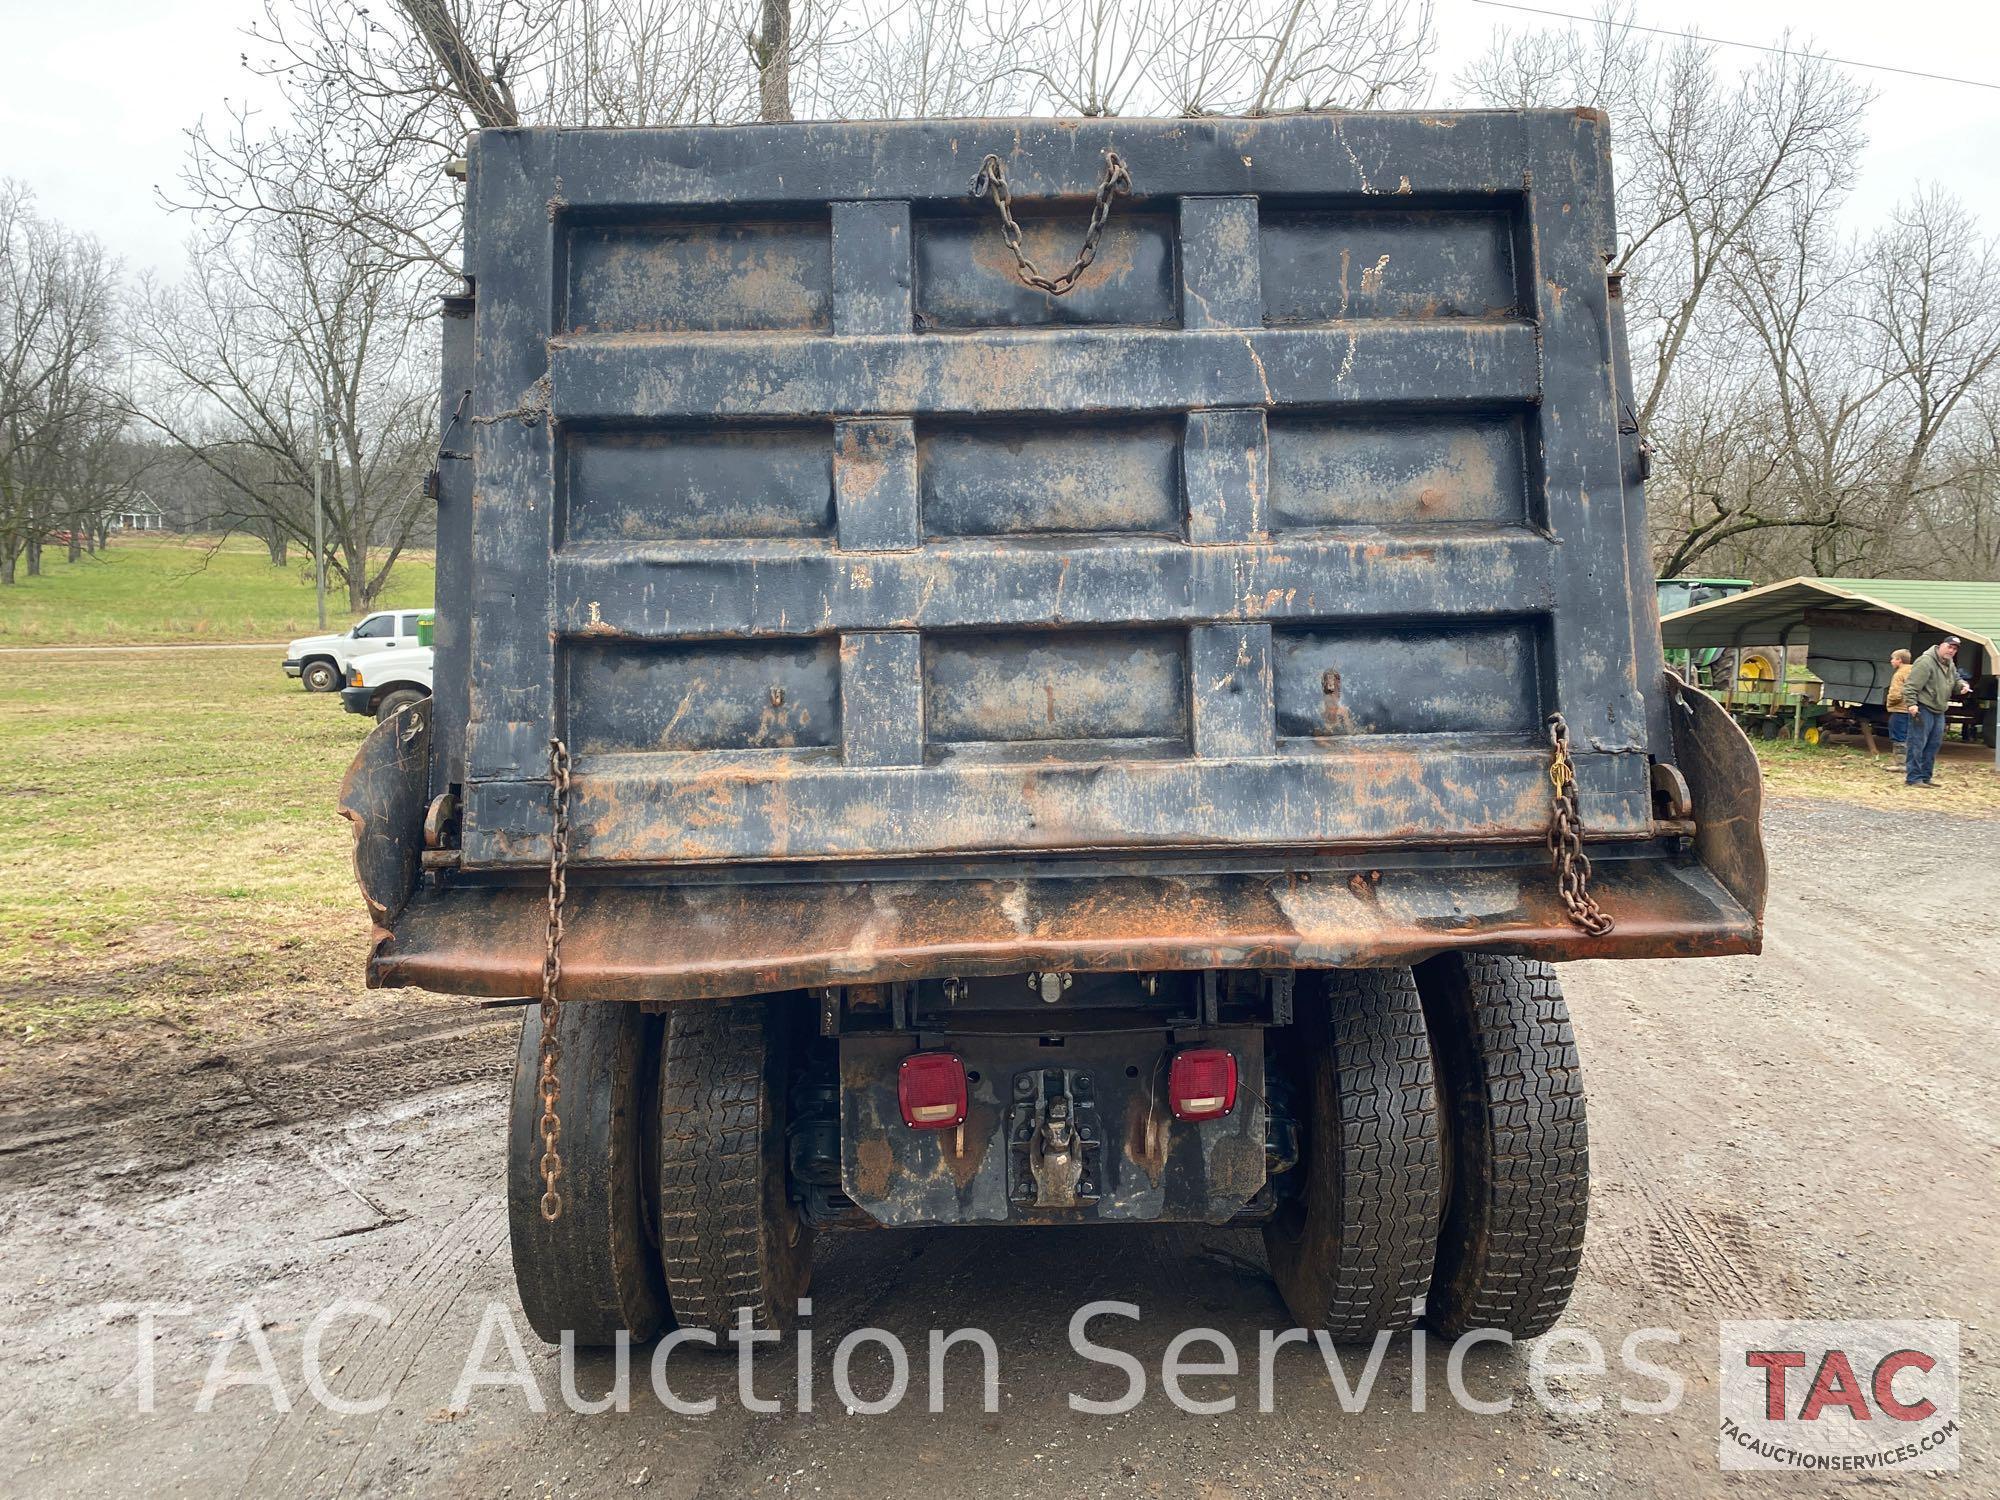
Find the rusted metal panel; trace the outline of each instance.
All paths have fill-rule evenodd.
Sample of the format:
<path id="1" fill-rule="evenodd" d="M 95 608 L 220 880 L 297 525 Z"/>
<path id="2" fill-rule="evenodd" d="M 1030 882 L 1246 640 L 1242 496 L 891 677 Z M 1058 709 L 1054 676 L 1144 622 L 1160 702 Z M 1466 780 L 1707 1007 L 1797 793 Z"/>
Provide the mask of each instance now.
<path id="1" fill-rule="evenodd" d="M 573 795 L 572 846 L 602 866 L 679 864 L 764 858 L 830 860 L 1019 849 L 1048 852 L 1194 848 L 1385 847 L 1539 841 L 1549 819 L 1547 756 L 1501 736 L 1449 736 L 1449 748 L 1408 735 L 1355 736 L 1298 755 L 1203 760 L 1177 753 L 1181 743 L 1147 738 L 1003 744 L 980 756 L 963 745 L 919 768 L 840 765 L 828 751 L 778 752 L 754 747 L 717 754 L 691 782 L 663 784 L 647 756 L 595 755 L 580 760 Z M 465 849 L 491 865 L 546 856 L 547 788 L 517 781 L 477 788 L 484 832 Z M 1649 827 L 1650 788 L 1609 781 L 1601 759 L 1578 765 L 1593 828 L 1644 831 Z"/>
<path id="2" fill-rule="evenodd" d="M 1759 834 L 1762 786 L 1761 767 L 1738 721 L 1709 695 L 1686 685 L 1671 672 L 1665 674 L 1666 696 L 1674 728 L 1675 760 L 1688 788 L 1689 801 L 1698 813 L 1698 827 L 1692 844 L 1703 865 L 1745 910 L 1758 915 L 1760 931 L 1768 884 L 1767 868 Z"/>
<path id="3" fill-rule="evenodd" d="M 1014 277 L 1014 262 L 991 213 L 960 210 L 916 220 L 916 327 L 930 329 L 1103 325 L 1167 327 L 1176 321 L 1178 298 L 1174 272 L 1177 236 L 1171 214 L 1134 208 L 1119 214 L 1107 225 L 1091 274 L 1070 294 L 1059 298 L 1023 285 Z M 1022 251 L 1040 266 L 1062 265 L 1076 250 L 1077 224 L 1074 213 L 1021 216 Z"/>
<path id="4" fill-rule="evenodd" d="M 1726 950 L 1753 940 L 1760 911 L 1679 858 L 1656 801 L 1681 735 L 1659 680 L 1636 435 L 1623 431 L 1624 335 L 1602 258 L 1614 242 L 1603 118 L 1555 111 L 1156 122 L 941 122 L 649 131 L 482 131 L 472 152 L 468 268 L 476 287 L 476 359 L 461 431 L 473 456 L 442 539 L 440 610 L 465 624 L 440 650 L 439 724 L 427 790 L 460 792 L 458 838 L 377 966 L 386 983 L 514 973 L 511 937 L 481 956 L 440 923 L 505 924 L 548 854 L 550 739 L 576 752 L 571 891 L 599 968 L 564 968 L 604 995 L 723 993 L 839 965 L 831 945 L 899 933 L 882 965 L 941 963 L 930 939 L 875 911 L 800 948 L 757 872 L 778 862 L 803 875 L 800 908 L 853 911 L 864 865 L 901 859 L 908 898 L 959 859 L 1065 859 L 1070 898 L 1102 881 L 1214 879 L 1246 852 L 1269 871 L 1435 850 L 1464 865 L 1372 884 L 1367 920 L 1271 921 L 1248 888 L 1206 897 L 1234 942 L 1155 933 L 1109 884 L 1082 904 L 1130 925 L 1077 931 L 1110 964 L 1161 951 L 1181 961 L 1369 962 L 1462 939 L 1544 954 Z M 1545 718 L 1569 720 L 1585 827 L 1624 852 L 1604 863 L 1620 933 L 1580 942 L 1532 878 L 1550 815 Z M 1065 298 L 1024 287 L 970 172 L 988 151 L 1002 159 L 1032 257 L 1057 267 L 1078 245 L 1108 149 L 1132 170 L 1091 269 Z M 971 880 L 945 908 L 978 963 L 1025 961 Z M 1437 939 L 1423 914 L 1470 899 L 1462 934 Z"/>
<path id="5" fill-rule="evenodd" d="M 1378 735 L 1510 734 L 1533 737 L 1541 722 L 1536 677 L 1542 649 L 1538 632 L 1526 624 L 1457 624 L 1446 626 L 1289 626 L 1274 630 L 1278 733 L 1286 737 L 1317 739 Z"/>
<path id="6" fill-rule="evenodd" d="M 435 598 L 463 602 L 471 593 L 474 430 L 472 424 L 474 303 L 470 297 L 454 296 L 441 301 L 440 440 L 436 474 L 436 549 Z M 440 792 L 464 764 L 465 728 L 469 711 L 469 617 L 463 608 L 434 611 L 433 637 L 432 758 Z"/>
<path id="7" fill-rule="evenodd" d="M 1132 167 L 1141 197 L 1247 195 L 1317 202 L 1329 198 L 1392 207 L 1456 198 L 1477 202 L 1522 192 L 1524 168 L 1552 166 L 1555 182 L 1576 181 L 1576 165 L 1535 161 L 1537 141 L 1547 133 L 1564 141 L 1564 156 L 1598 150 L 1606 122 L 1595 111 L 1425 112 L 1162 121 L 1005 119 L 682 129 L 480 132 L 478 144 L 514 134 L 549 140 L 552 156 L 541 197 L 521 203 L 543 217 L 560 181 L 561 210 L 578 215 L 631 213 L 635 208 L 708 210 L 718 203 L 745 202 L 795 207 L 879 199 L 964 205 L 973 171 L 988 150 L 1001 155 L 1016 200 L 1026 210 L 1042 200 L 1065 200 L 1078 218 L 1103 171 L 1102 150 L 1113 149 Z"/>
<path id="8" fill-rule="evenodd" d="M 1287 531 L 1346 526 L 1386 527 L 1468 523 L 1519 527 L 1539 513 L 1530 505 L 1524 424 L 1518 416 L 1481 414 L 1413 419 L 1332 418 L 1313 414 L 1273 420 L 1269 431 L 1273 529 Z"/>
<path id="9" fill-rule="evenodd" d="M 1505 407 L 1533 402 L 1541 392 L 1536 330 L 1527 323 L 1439 320 L 1243 332 L 1088 329 L 1063 334 L 1011 331 L 855 340 L 818 339 L 783 333 L 723 339 L 646 335 L 551 338 L 547 357 L 556 415 L 563 422 L 797 417 L 830 410 L 874 414 L 914 411 L 987 416 L 1139 411 L 1168 412 L 1207 407 L 1316 405 L 1342 408 L 1477 403 Z"/>
<path id="10" fill-rule="evenodd" d="M 1161 420 L 1106 422 L 1076 420 L 1032 425 L 952 422 L 928 423 L 918 429 L 925 532 L 931 537 L 1058 534 L 1105 535 L 1133 532 L 1178 536 L 1181 526 L 1178 423 Z"/>
<path id="11" fill-rule="evenodd" d="M 552 570 L 557 630 L 565 636 L 672 640 L 718 636 L 782 636 L 850 629 L 938 630 L 1209 621 L 1365 619 L 1386 620 L 1548 615 L 1557 607 L 1555 549 L 1534 534 L 1484 531 L 1448 539 L 1335 531 L 1288 538 L 1283 546 L 1201 547 L 1138 535 L 1087 548 L 969 538 L 931 543 L 918 551 L 848 555 L 828 549 L 749 542 L 681 547 L 588 545 L 565 549 Z"/>
<path id="12" fill-rule="evenodd" d="M 1518 316 L 1523 307 L 1514 253 L 1518 206 L 1510 202 L 1494 209 L 1468 212 L 1411 212 L 1352 205 L 1303 211 L 1267 211 L 1260 225 L 1261 275 L 1267 323 L 1282 324 L 1380 318 L 1497 318 Z"/>
<path id="13" fill-rule="evenodd" d="M 577 429 L 567 434 L 563 445 L 564 545 L 587 542 L 692 541 L 826 537 L 834 533 L 835 507 L 830 423 L 798 423 L 735 428 Z"/>
<path id="14" fill-rule="evenodd" d="M 685 752 L 832 746 L 839 736 L 839 669 L 837 644 L 828 637 L 811 637 L 804 640 L 693 642 L 638 649 L 613 641 L 584 643 L 567 654 L 571 746 L 584 755 L 637 751 Z"/>
<path id="15" fill-rule="evenodd" d="M 1031 743 L 1056 750 L 1085 744 L 1091 756 L 1118 758 L 1123 748 L 1110 742 L 1139 740 L 1154 749 L 1187 753 L 1187 631 L 1165 628 L 1146 630 L 1081 630 L 1045 628 L 1020 632 L 932 633 L 926 645 L 923 688 L 931 744 L 946 747 L 992 743 Z"/>
<path id="16" fill-rule="evenodd" d="M 1617 924 L 1608 937 L 1590 938 L 1569 923 L 1541 858 L 1476 865 L 1452 854 L 1433 864 L 1320 864 L 1284 873 L 1157 873 L 1073 877 L 880 874 L 835 882 L 571 886 L 564 950 L 564 989 L 578 999 L 688 1000 L 829 984 L 1018 973 L 1052 967 L 1076 972 L 1362 966 L 1407 963 L 1448 950 L 1522 953 L 1550 959 L 1690 956 L 1757 951 L 1760 924 L 1701 866 L 1640 849 L 1617 859 L 1598 849 L 1593 890 Z M 497 997 L 531 993 L 540 973 L 546 911 L 540 890 L 467 884 L 419 893 L 371 960 L 370 981 Z"/>
<path id="17" fill-rule="evenodd" d="M 340 813 L 350 822 L 354 838 L 353 857 L 356 879 L 378 934 L 386 932 L 417 887 L 428 773 L 432 752 L 432 700 L 426 699 L 371 729 L 342 783 L 339 796 Z"/>
<path id="18" fill-rule="evenodd" d="M 815 220 L 576 226 L 566 236 L 568 330 L 579 333 L 664 332 L 705 333 L 777 329 L 831 331 L 832 316 L 832 231 L 828 217 Z"/>

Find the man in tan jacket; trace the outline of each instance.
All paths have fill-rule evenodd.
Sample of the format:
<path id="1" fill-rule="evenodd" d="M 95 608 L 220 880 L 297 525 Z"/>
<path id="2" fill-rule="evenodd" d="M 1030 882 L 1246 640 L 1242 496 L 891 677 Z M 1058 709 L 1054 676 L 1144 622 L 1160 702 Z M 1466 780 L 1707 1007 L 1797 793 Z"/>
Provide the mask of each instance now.
<path id="1" fill-rule="evenodd" d="M 1892 743 L 1891 760 L 1887 768 L 1892 772 L 1904 771 L 1910 720 L 1904 686 L 1911 671 L 1912 653 L 1907 649 L 1900 648 L 1892 652 L 1890 659 L 1892 673 L 1885 700 L 1890 738 Z"/>

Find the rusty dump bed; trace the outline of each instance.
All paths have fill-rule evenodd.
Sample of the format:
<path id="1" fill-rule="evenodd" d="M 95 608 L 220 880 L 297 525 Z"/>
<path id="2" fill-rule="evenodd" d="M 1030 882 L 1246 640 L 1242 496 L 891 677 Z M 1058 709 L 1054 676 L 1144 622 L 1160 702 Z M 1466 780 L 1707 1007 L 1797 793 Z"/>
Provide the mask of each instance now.
<path id="1" fill-rule="evenodd" d="M 1614 239 L 1605 124 L 1587 111 L 1144 122 L 977 122 L 481 133 L 470 158 L 467 296 L 447 303 L 435 700 L 369 742 L 345 792 L 378 936 L 373 982 L 508 996 L 539 984 L 552 820 L 550 740 L 573 754 L 565 984 L 577 997 L 667 1000 L 806 985 L 1024 970 L 1378 965 L 1464 945 L 1558 958 L 1750 952 L 1759 942 L 1763 882 L 1754 758 L 1726 717 L 1662 672 L 1619 305 L 1603 268 Z M 1555 895 L 1547 716 L 1566 717 L 1607 936 L 1579 932 Z M 1070 264 L 1111 150 L 1130 170 L 1093 263 L 1062 298 L 1026 286 L 973 177 L 989 152 L 1000 160 L 1029 257 L 1050 275 Z"/>

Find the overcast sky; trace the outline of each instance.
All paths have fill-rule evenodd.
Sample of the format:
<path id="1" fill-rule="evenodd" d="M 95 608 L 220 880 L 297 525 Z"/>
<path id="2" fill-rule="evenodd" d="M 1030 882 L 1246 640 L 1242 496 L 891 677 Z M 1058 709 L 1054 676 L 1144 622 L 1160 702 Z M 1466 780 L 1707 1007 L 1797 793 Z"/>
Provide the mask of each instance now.
<path id="1" fill-rule="evenodd" d="M 258 0 L 0 0 L 0 27 L 8 62 L 0 94 L 0 171 L 32 185 L 45 211 L 97 235 L 134 270 L 177 270 L 186 226 L 157 205 L 154 187 L 174 181 L 188 123 L 244 92 L 241 29 L 258 10 Z M 1695 27 L 1711 38 L 1770 43 L 1789 26 L 1830 54 L 1890 66 L 1977 78 L 2000 86 L 2000 7 L 1991 0 L 1912 0 L 1890 6 L 1853 0 L 1818 0 L 1811 6 L 1767 0 L 1641 0 L 1639 21 L 1668 28 Z M 1978 88 L 1869 71 L 1856 73 L 1878 96 L 1867 121 L 1871 141 L 1850 220 L 1863 228 L 1923 181 L 1940 183 L 1976 209 L 1990 232 L 2000 232 L 2000 87 Z M 1450 75 L 1483 46 L 1496 27 L 1563 27 L 1563 21 L 1490 8 L 1471 0 L 1437 0 L 1439 100 L 1448 99 Z M 1590 0 L 1528 0 L 1549 9 L 1585 12 Z M 1755 60 L 1748 52 L 1726 52 L 1734 63 Z"/>

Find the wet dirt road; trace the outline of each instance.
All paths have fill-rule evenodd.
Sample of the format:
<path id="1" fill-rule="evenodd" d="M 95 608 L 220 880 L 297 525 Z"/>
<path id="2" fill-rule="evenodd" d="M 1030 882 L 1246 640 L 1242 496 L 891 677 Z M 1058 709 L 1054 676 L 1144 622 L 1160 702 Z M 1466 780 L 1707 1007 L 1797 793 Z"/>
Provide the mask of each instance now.
<path id="1" fill-rule="evenodd" d="M 1854 1483 L 1717 1472 L 1714 1379 L 1718 1318 L 1931 1316 L 1964 1323 L 1963 1469 L 1874 1487 L 1956 1497 L 1994 1493 L 1992 1331 L 2000 1314 L 2000 944 L 1999 823 L 1794 801 L 1772 811 L 1774 889 L 1768 953 L 1757 960 L 1573 965 L 1564 970 L 1591 1092 L 1595 1196 L 1590 1241 L 1570 1319 L 1609 1351 L 1607 1372 L 1554 1378 L 1565 1412 L 1537 1400 L 1526 1353 L 1480 1348 L 1467 1363 L 1467 1389 L 1512 1410 L 1476 1415 L 1450 1400 L 1442 1353 L 1391 1346 L 1364 1410 L 1348 1414 L 1315 1351 L 1293 1345 L 1275 1357 L 1271 1412 L 1259 1412 L 1258 1332 L 1287 1327 L 1254 1234 L 1180 1230 L 875 1233 L 822 1239 L 815 1270 L 812 1410 L 799 1412 L 793 1345 L 756 1363 L 755 1390 L 783 1411 L 746 1412 L 733 1359 L 680 1348 L 665 1367 L 678 1399 L 720 1398 L 710 1416 L 673 1415 L 647 1390 L 647 1348 L 637 1352 L 632 1410 L 586 1417 L 564 1409 L 557 1359 L 519 1325 L 547 1411 L 515 1387 L 475 1388 L 461 1412 L 451 1402 L 487 1311 L 515 1327 L 498 1152 L 517 1015 L 436 1004 L 171 1075 L 133 1071 L 123 1096 L 85 1106 L 14 1098 L 0 1111 L 0 1491 L 10 1495 L 888 1495 L 1417 1495 L 1815 1493 Z M 833 1346 L 863 1325 L 888 1330 L 911 1352 L 911 1394 L 886 1415 L 849 1413 L 829 1379 Z M 1239 1399 L 1233 1413 L 1189 1415 L 1159 1394 L 1166 1343 L 1190 1326 L 1216 1329 L 1235 1346 L 1243 1371 L 1187 1380 L 1195 1400 Z M 1068 1396 L 1116 1399 L 1127 1376 L 1072 1349 L 1069 1318 L 1093 1298 L 1136 1303 L 1142 1319 L 1098 1318 L 1089 1335 L 1142 1361 L 1150 1394 L 1124 1416 L 1078 1414 Z M 928 1329 L 989 1331 L 1001 1369 L 998 1411 L 983 1411 L 975 1357 L 952 1353 L 942 1415 L 926 1409 Z M 241 1305 L 252 1307 L 292 1407 L 275 1412 L 269 1386 L 234 1385 L 197 1413 L 198 1393 L 218 1351 L 241 1376 L 258 1370 L 250 1340 L 227 1335 Z M 318 1340 L 325 1386 L 355 1402 L 386 1395 L 380 1410 L 341 1413 L 307 1397 L 302 1365 L 314 1314 L 341 1296 L 380 1304 L 389 1325 L 343 1316 Z M 1673 1331 L 1643 1353 L 1687 1382 L 1684 1400 L 1668 1414 L 1629 1414 L 1619 1400 L 1657 1401 L 1664 1383 L 1620 1365 L 1619 1342 L 1645 1326 Z M 156 1321 L 153 1413 L 140 1411 L 139 1319 L 105 1305 L 143 1301 L 184 1309 Z M 864 1401 L 882 1394 L 890 1372 L 878 1343 L 854 1358 L 851 1385 Z M 609 1389 L 609 1359 L 580 1360 L 584 1396 Z M 484 1367 L 507 1368 L 504 1333 L 492 1328 Z M 1367 1351 L 1347 1351 L 1346 1378 L 1359 1379 Z"/>

